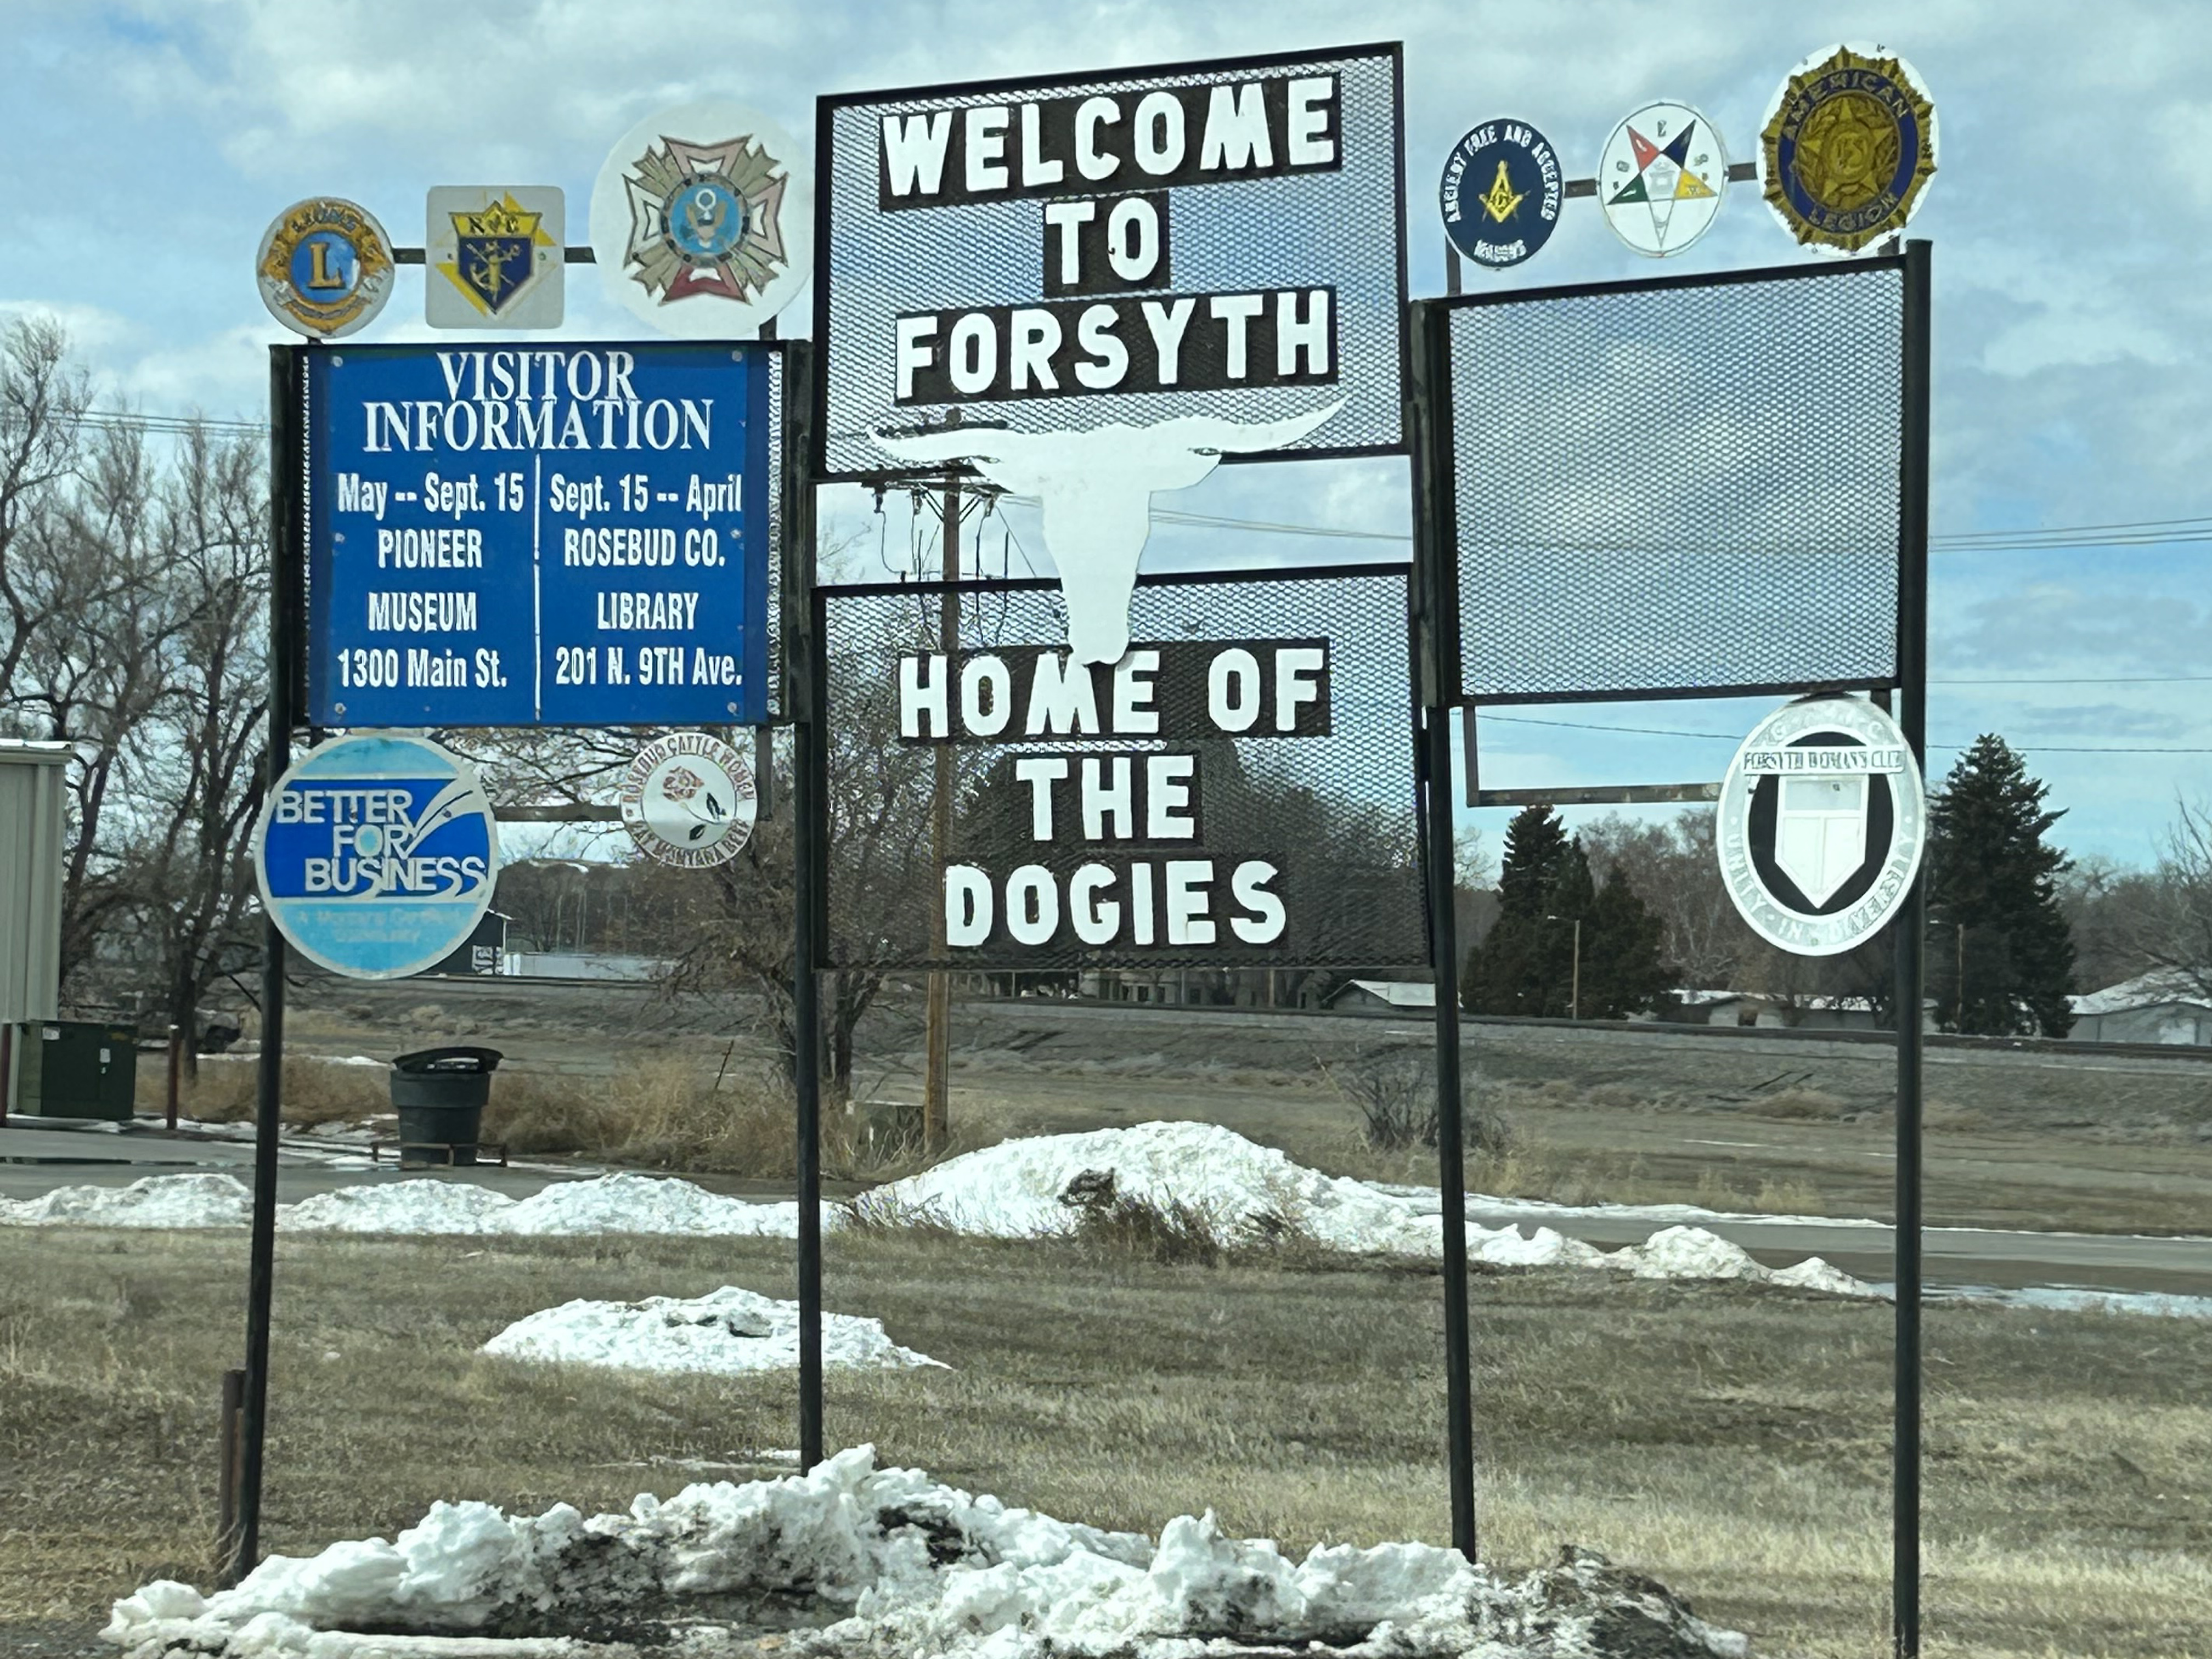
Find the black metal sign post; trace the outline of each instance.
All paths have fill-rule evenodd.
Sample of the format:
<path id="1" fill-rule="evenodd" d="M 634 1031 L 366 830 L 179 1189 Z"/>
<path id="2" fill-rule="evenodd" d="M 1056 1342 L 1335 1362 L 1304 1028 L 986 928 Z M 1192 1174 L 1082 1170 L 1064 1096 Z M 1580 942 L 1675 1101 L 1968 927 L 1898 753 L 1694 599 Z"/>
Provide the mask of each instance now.
<path id="1" fill-rule="evenodd" d="M 1899 1659 L 1917 1659 L 1920 1648 L 1920 1494 L 1922 1454 L 1923 1008 L 1927 872 L 1924 863 L 1893 925 L 1897 1042 L 1894 1399 L 1893 1505 L 1893 1613 L 1894 1649 Z M 1931 415 L 1932 246 L 1923 239 L 1905 246 L 1899 515 L 1897 718 L 1924 776 L 1927 631 L 1927 562 Z"/>
<path id="2" fill-rule="evenodd" d="M 784 706 L 790 711 L 793 749 L 793 886 L 794 894 L 793 977 L 799 1331 L 799 1421 L 801 1469 L 812 1468 L 823 1456 L 820 1181 L 820 1067 L 823 1050 L 819 987 L 829 830 L 821 642 L 817 621 L 814 495 L 810 474 L 813 449 L 813 354 L 811 346 L 795 341 L 787 347 L 786 447 L 782 460 L 782 626 L 786 644 Z"/>
<path id="3" fill-rule="evenodd" d="M 246 1357 L 235 1486 L 235 1514 L 223 1516 L 220 1574 L 223 1583 L 234 1584 L 258 1562 L 268 1395 L 288 947 L 283 935 L 264 909 L 253 1188 L 250 1234 Z M 289 766 L 300 656 L 303 512 L 306 346 L 270 348 L 270 590 L 269 625 L 270 686 L 264 790 L 270 790 Z"/>
<path id="4" fill-rule="evenodd" d="M 1444 319 L 1423 307 L 1410 307 L 1408 427 L 1412 434 L 1416 545 L 1414 664 L 1421 732 L 1428 928 L 1435 999 L 1435 1046 L 1447 1401 L 1447 1469 L 1454 1547 L 1470 1561 L 1479 1559 L 1474 1472 L 1473 1376 L 1465 1220 L 1465 1191 L 1450 717 L 1457 679 L 1459 619 L 1449 572 L 1455 515 L 1449 469 L 1435 463 L 1452 453 L 1450 386 Z M 1473 713 L 1467 709 L 1471 791 Z"/>
<path id="5" fill-rule="evenodd" d="M 1915 240 L 1902 253 L 1817 265 L 1499 292 L 1416 302 L 1411 308 L 1409 406 L 1414 450 L 1417 592 L 1425 606 L 1419 645 L 1443 1140 L 1458 1129 L 1459 1079 L 1450 880 L 1449 742 L 1442 721 L 1452 705 L 1464 709 L 1467 799 L 1483 805 L 1714 799 L 1711 785 L 1481 792 L 1475 773 L 1475 712 L 1482 705 L 1869 691 L 1889 701 L 1924 773 L 1931 247 Z M 1920 1582 L 1923 876 L 1893 920 L 1898 1081 L 1892 1624 L 1897 1659 L 1918 1655 Z M 1461 1291 L 1449 1290 L 1446 1328 L 1454 1374 L 1453 1464 L 1455 1534 L 1471 1453 L 1462 1430 Z M 1695 429 L 1729 441 L 1695 444 L 1661 467 L 1639 448 L 1650 436 Z M 1447 1252 L 1454 1232 L 1457 1147 L 1443 1156 Z"/>

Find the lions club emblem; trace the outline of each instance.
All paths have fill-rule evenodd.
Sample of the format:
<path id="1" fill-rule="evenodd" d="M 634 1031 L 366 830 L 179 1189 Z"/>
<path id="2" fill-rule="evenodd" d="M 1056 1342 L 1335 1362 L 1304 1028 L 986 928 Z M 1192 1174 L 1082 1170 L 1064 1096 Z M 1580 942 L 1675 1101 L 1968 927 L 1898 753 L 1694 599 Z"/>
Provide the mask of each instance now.
<path id="1" fill-rule="evenodd" d="M 773 123 L 734 106 L 694 106 L 651 117 L 616 147 L 594 191 L 592 221 L 595 257 L 625 305 L 668 332 L 710 338 L 773 316 L 805 280 L 811 252 L 811 202 L 796 148 Z"/>
<path id="2" fill-rule="evenodd" d="M 431 275 L 426 283 L 426 319 L 434 327 L 557 327 L 562 319 L 564 214 L 562 192 L 555 187 L 439 187 L 429 191 L 425 241 Z"/>
<path id="3" fill-rule="evenodd" d="M 265 231 L 255 262 L 258 286 L 267 308 L 285 325 L 310 337 L 337 338 L 353 333 L 374 319 L 390 296 L 395 269 L 392 245 L 381 225 L 365 208 L 341 198 L 310 198 L 289 207 Z"/>
<path id="4" fill-rule="evenodd" d="M 1933 102 L 1909 64 L 1879 47 L 1840 46 L 1800 64 L 1778 94 L 1762 131 L 1765 198 L 1799 243 L 1846 255 L 1905 227 L 1936 168 L 1936 120 Z"/>

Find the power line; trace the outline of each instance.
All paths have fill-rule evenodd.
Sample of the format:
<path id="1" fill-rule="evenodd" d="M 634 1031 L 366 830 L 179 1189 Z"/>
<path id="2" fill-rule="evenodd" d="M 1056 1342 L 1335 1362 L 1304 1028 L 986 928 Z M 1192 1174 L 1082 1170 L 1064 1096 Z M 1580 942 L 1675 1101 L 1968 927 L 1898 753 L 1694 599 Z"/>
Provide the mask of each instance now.
<path id="1" fill-rule="evenodd" d="M 1479 717 L 1486 720 L 1584 730 L 1742 743 L 1743 734 L 1656 728 L 1484 713 Z M 2054 744 L 2023 740 L 2023 749 L 2048 753 L 2151 755 L 2212 755 L 2212 747 L 2082 746 Z M 1929 747 L 1949 752 L 1964 752 L 1970 745 L 1954 744 L 1930 744 Z"/>
<path id="2" fill-rule="evenodd" d="M 1930 535 L 1931 552 L 2032 551 L 2102 547 L 2158 546 L 2212 543 L 2212 518 L 2190 518 L 2104 525 L 2057 526 L 2044 530 L 1946 532 Z M 1194 528 L 1233 530 L 1312 538 L 1356 540 L 1410 546 L 1411 533 L 1272 521 L 1154 508 L 1150 516 L 1154 523 Z M 1647 550 L 1633 544 L 1547 542 L 1537 551 L 1635 553 Z M 1009 495 L 1007 501 L 1031 508 L 1040 505 L 1036 498 Z"/>

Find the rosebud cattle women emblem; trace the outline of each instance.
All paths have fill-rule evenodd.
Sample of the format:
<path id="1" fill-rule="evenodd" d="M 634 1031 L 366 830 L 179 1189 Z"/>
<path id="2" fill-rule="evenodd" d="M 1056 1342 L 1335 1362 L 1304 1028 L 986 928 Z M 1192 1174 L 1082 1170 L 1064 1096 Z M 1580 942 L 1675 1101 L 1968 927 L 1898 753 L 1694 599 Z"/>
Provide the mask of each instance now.
<path id="1" fill-rule="evenodd" d="M 799 148 L 774 122 L 735 105 L 702 104 L 665 111 L 640 124 L 617 144 L 600 173 L 592 198 L 591 227 L 596 259 L 616 294 L 630 310 L 659 327 L 687 337 L 717 337 L 762 323 L 775 315 L 805 282 L 811 264 L 812 198 Z"/>
<path id="2" fill-rule="evenodd" d="M 390 296 L 395 268 L 392 243 L 376 218 L 359 204 L 338 198 L 311 198 L 288 208 L 265 231 L 256 258 L 257 281 L 266 306 L 283 325 L 309 337 L 335 338 L 351 334 L 374 319 Z"/>
<path id="3" fill-rule="evenodd" d="M 702 732 L 678 732 L 647 745 L 627 769 L 618 795 L 622 817 L 638 848 L 660 862 L 695 868 L 720 865 L 735 858 L 750 842 L 757 817 L 758 799 L 752 773 L 732 746 Z"/>
<path id="4" fill-rule="evenodd" d="M 1909 63 L 1880 47 L 1840 46 L 1799 64 L 1776 95 L 1762 131 L 1765 198 L 1799 243 L 1838 254 L 1849 254 L 1906 226 L 1936 168 L 1936 118 L 1931 100 Z"/>
<path id="5" fill-rule="evenodd" d="M 1826 695 L 1795 702 L 1763 720 L 1739 750 L 1724 778 L 1717 809 L 1716 843 L 1725 886 L 1745 921 L 1765 939 L 1796 955 L 1837 955 L 1868 940 L 1889 921 L 1912 887 L 1925 838 L 1925 799 L 1918 761 L 1891 717 L 1869 701 Z"/>

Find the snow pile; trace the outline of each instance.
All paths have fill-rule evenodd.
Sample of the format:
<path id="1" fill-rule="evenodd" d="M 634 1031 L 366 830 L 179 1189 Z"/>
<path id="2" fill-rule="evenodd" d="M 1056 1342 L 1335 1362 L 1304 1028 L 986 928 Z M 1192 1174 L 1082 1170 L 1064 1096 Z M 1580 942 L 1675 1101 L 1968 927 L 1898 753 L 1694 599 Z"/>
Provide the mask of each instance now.
<path id="1" fill-rule="evenodd" d="M 682 1179 L 618 1173 L 599 1177 L 552 1184 L 516 1204 L 501 1217 L 495 1231 L 517 1235 L 549 1236 L 595 1235 L 612 1231 L 699 1236 L 796 1237 L 797 1203 L 757 1204 L 716 1194 Z"/>
<path id="2" fill-rule="evenodd" d="M 1883 1292 L 1814 1256 L 1783 1269 L 1766 1268 L 1735 1243 L 1696 1227 L 1674 1225 L 1653 1235 L 1641 1245 L 1630 1246 L 1600 1257 L 1599 1265 L 1625 1269 L 1638 1278 L 1658 1279 L 1738 1279 L 1845 1296 L 1879 1297 Z"/>
<path id="3" fill-rule="evenodd" d="M 507 1195 L 472 1184 L 418 1177 L 388 1185 L 344 1188 L 318 1194 L 280 1209 L 279 1229 L 298 1231 L 477 1235 L 506 1231 L 505 1218 L 520 1206 Z"/>
<path id="4" fill-rule="evenodd" d="M 1115 1129 L 1007 1140 L 877 1189 L 866 1202 L 881 1215 L 927 1217 L 968 1233 L 1015 1238 L 1060 1235 L 1075 1227 L 1084 1206 L 1125 1200 L 1186 1207 L 1227 1244 L 1290 1229 L 1342 1252 L 1436 1255 L 1442 1249 L 1440 1215 L 1433 1189 L 1386 1188 L 1310 1170 L 1218 1124 L 1158 1121 Z M 588 1236 L 620 1232 L 687 1236 L 795 1237 L 799 1210 L 793 1202 L 759 1204 L 714 1194 L 680 1179 L 623 1173 L 550 1184 L 520 1202 L 471 1183 L 426 1176 L 322 1194 L 283 1209 L 279 1224 L 289 1231 L 429 1235 Z M 1500 1267 L 1610 1267 L 1651 1279 L 1738 1279 L 1858 1297 L 1880 1293 L 1815 1257 L 1784 1270 L 1765 1269 L 1740 1248 L 1695 1226 L 1669 1226 L 1641 1244 L 1608 1254 L 1544 1226 L 1467 1224 L 1470 1258 Z M 243 1225 L 248 1217 L 247 1189 L 227 1176 L 179 1176 L 143 1179 L 128 1188 L 66 1188 L 27 1203 L 0 1204 L 0 1221 L 152 1226 Z M 842 1212 L 825 1208 L 825 1225 L 836 1225 Z"/>
<path id="5" fill-rule="evenodd" d="M 1327 1176 L 1218 1125 L 1192 1121 L 1156 1121 L 1093 1132 L 1015 1139 L 968 1154 L 878 1190 L 877 1200 L 892 1212 L 929 1215 L 962 1231 L 1005 1237 L 1037 1237 L 1066 1231 L 1081 1200 L 1120 1198 L 1162 1206 L 1182 1203 L 1203 1216 L 1226 1243 L 1279 1221 L 1301 1230 L 1328 1247 L 1348 1251 L 1434 1254 L 1441 1249 L 1436 1212 L 1354 1179 Z M 1524 1238 L 1516 1229 L 1469 1226 L 1469 1255 L 1500 1265 L 1589 1265 L 1600 1253 L 1546 1227 Z"/>
<path id="6" fill-rule="evenodd" d="M 534 1517 L 510 1517 L 484 1503 L 440 1504 L 398 1537 L 335 1544 L 313 1559 L 270 1557 L 236 1588 L 210 1595 L 163 1580 L 117 1602 L 102 1638 L 133 1659 L 274 1659 L 279 1655 L 343 1656 L 357 1650 L 320 1632 L 367 1630 L 465 1636 L 492 1627 L 541 1636 L 468 1644 L 483 1654 L 547 1652 L 546 1638 L 616 1614 L 637 1642 L 649 1624 L 688 1630 L 687 1651 L 713 1653 L 702 1597 L 798 1597 L 823 1624 L 787 1638 L 796 1653 L 841 1659 L 900 1653 L 958 1659 L 1214 1659 L 1293 1644 L 1323 1644 L 1350 1659 L 1427 1655 L 1504 1659 L 1741 1659 L 1746 1638 L 1705 1625 L 1660 1585 L 1613 1571 L 1594 1553 L 1568 1548 L 1558 1566 L 1509 1580 L 1433 1545 L 1320 1546 L 1294 1563 L 1272 1540 L 1226 1538 L 1211 1517 L 1178 1516 L 1152 1540 L 1060 1521 L 939 1484 L 917 1470 L 876 1468 L 872 1447 L 841 1452 L 805 1474 L 744 1484 L 694 1485 L 665 1502 L 643 1494 L 626 1513 L 586 1517 L 566 1504 Z"/>
<path id="7" fill-rule="evenodd" d="M 799 1305 L 728 1285 L 692 1300 L 658 1297 L 635 1303 L 577 1300 L 533 1314 L 507 1327 L 483 1345 L 482 1352 L 508 1358 L 662 1372 L 746 1373 L 799 1366 Z M 941 1365 L 941 1362 L 892 1343 L 879 1320 L 824 1312 L 821 1319 L 823 1365 L 833 1368 L 887 1368 Z"/>
<path id="8" fill-rule="evenodd" d="M 33 1200 L 0 1201 L 0 1224 L 39 1225 L 81 1225 L 140 1228 L 200 1228 L 245 1226 L 251 1218 L 252 1189 L 231 1176 L 210 1172 L 143 1177 L 125 1187 L 81 1186 L 57 1188 Z"/>

